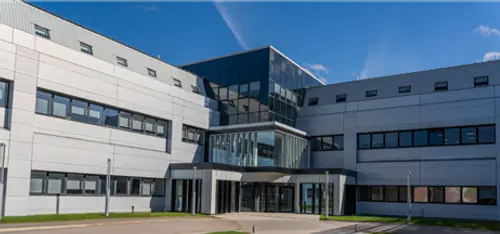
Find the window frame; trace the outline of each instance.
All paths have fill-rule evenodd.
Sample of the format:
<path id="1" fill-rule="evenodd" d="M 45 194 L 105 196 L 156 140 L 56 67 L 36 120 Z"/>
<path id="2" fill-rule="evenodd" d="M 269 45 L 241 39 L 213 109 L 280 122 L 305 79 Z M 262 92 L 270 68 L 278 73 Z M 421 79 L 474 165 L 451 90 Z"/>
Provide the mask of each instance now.
<path id="1" fill-rule="evenodd" d="M 181 88 L 182 88 L 182 84 L 181 80 L 180 80 L 176 78 L 172 77 L 173 82 L 174 86 Z"/>
<path id="2" fill-rule="evenodd" d="M 118 65 L 120 65 L 124 67 L 128 67 L 128 63 L 127 59 L 124 58 L 119 56 L 116 56 L 116 60 Z"/>
<path id="3" fill-rule="evenodd" d="M 311 97 L 313 98 L 309 98 L 308 101 L 308 106 L 317 106 L 319 103 L 319 98 L 317 97 Z"/>
<path id="4" fill-rule="evenodd" d="M 337 96 L 336 94 L 336 99 L 335 103 L 343 103 L 347 102 L 347 94 L 338 94 Z"/>
<path id="5" fill-rule="evenodd" d="M 35 35 L 45 38 L 50 40 L 51 38 L 50 33 L 50 29 L 43 27 L 37 24 L 34 24 L 34 31 Z"/>
<path id="6" fill-rule="evenodd" d="M 411 85 L 407 85 L 403 86 L 399 86 L 398 91 L 399 94 L 408 93 L 412 92 L 411 91 Z"/>
<path id="7" fill-rule="evenodd" d="M 90 45 L 81 41 L 80 42 L 80 51 L 87 54 L 92 55 L 93 55 L 93 47 Z"/>
<path id="8" fill-rule="evenodd" d="M 479 77 L 474 77 L 474 85 L 475 89 L 477 87 L 485 87 L 489 86 L 489 76 L 477 76 Z M 480 79 L 486 79 L 482 81 Z"/>
<path id="9" fill-rule="evenodd" d="M 191 85 L 192 91 L 194 93 L 199 94 L 200 92 L 198 87 L 193 85 Z"/>
<path id="10" fill-rule="evenodd" d="M 154 70 L 150 68 L 146 68 L 147 70 L 148 75 L 152 77 L 156 77 L 155 78 L 157 77 L 157 73 L 156 70 Z"/>
<path id="11" fill-rule="evenodd" d="M 437 92 L 448 91 L 448 81 L 436 81 L 435 83 L 434 92 Z"/>
<path id="12" fill-rule="evenodd" d="M 374 97 L 378 96 L 378 91 L 377 89 L 373 89 L 371 90 L 366 90 L 365 93 L 365 97 L 368 98 Z"/>

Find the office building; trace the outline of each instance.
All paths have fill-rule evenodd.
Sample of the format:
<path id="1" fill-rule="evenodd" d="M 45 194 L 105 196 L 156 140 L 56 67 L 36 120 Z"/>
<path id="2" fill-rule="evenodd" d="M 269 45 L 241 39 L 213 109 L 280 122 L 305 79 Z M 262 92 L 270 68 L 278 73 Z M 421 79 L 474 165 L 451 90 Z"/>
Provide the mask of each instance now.
<path id="1" fill-rule="evenodd" d="M 495 61 L 326 85 L 271 46 L 177 67 L 25 2 L 0 2 L 0 142 L 5 145 L 4 160 L 0 160 L 5 169 L 3 212 L 8 216 L 43 214 L 86 213 L 104 212 L 107 174 L 110 169 L 110 212 L 192 211 L 209 214 L 246 211 L 344 215 L 387 215 L 404 216 L 408 213 L 407 196 L 412 198 L 412 216 L 500 220 L 497 188 L 499 184 L 498 146 L 496 139 L 500 90 L 500 61 Z M 197 194 L 193 203 L 193 188 Z"/>

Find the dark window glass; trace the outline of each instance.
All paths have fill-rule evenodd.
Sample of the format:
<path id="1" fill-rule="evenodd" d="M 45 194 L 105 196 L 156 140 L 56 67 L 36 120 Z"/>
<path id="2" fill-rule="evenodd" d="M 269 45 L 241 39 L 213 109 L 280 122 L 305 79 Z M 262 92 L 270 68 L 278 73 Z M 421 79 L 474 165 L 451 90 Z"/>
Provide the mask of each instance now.
<path id="1" fill-rule="evenodd" d="M 478 143 L 494 143 L 495 141 L 495 126 L 479 126 L 478 129 Z"/>
<path id="2" fill-rule="evenodd" d="M 428 202 L 428 196 L 427 187 L 414 187 L 413 190 L 413 201 L 416 202 Z"/>
<path id="3" fill-rule="evenodd" d="M 334 150 L 343 150 L 344 144 L 344 136 L 335 136 L 333 137 L 334 143 Z"/>
<path id="4" fill-rule="evenodd" d="M 229 86 L 228 93 L 228 100 L 233 100 L 238 98 L 238 85 L 231 85 L 233 86 Z"/>
<path id="5" fill-rule="evenodd" d="M 385 133 L 385 148 L 393 148 L 398 147 L 398 133 L 396 132 L 392 132 L 390 133 Z"/>
<path id="6" fill-rule="evenodd" d="M 1 82 L 0 80 L 0 106 L 2 107 L 6 107 L 8 104 L 8 96 L 9 84 L 5 82 Z"/>
<path id="7" fill-rule="evenodd" d="M 461 129 L 462 138 L 461 139 L 462 144 L 475 144 L 477 141 L 476 127 L 465 127 Z"/>
<path id="8" fill-rule="evenodd" d="M 156 128 L 155 130 L 156 121 L 154 119 L 148 118 L 147 118 L 144 123 L 144 129 L 146 133 L 147 133 L 155 134 L 156 132 L 155 133 Z"/>
<path id="9" fill-rule="evenodd" d="M 320 151 L 321 149 L 322 141 L 321 137 L 313 137 L 311 138 L 312 144 L 312 150 L 315 151 Z"/>
<path id="10" fill-rule="evenodd" d="M 371 186 L 371 200 L 374 201 L 382 201 L 384 200 L 384 196 L 383 191 L 384 193 L 384 187 L 380 186 Z"/>
<path id="11" fill-rule="evenodd" d="M 72 120 L 80 121 L 85 122 L 87 119 L 87 115 L 88 103 L 83 101 L 76 100 L 72 100 L 71 103 L 71 112 L 70 116 Z"/>
<path id="12" fill-rule="evenodd" d="M 130 195 L 134 195 L 136 196 L 140 195 L 140 187 L 141 183 L 139 178 L 132 178 L 131 181 L 131 186 Z"/>
<path id="13" fill-rule="evenodd" d="M 371 148 L 383 148 L 384 146 L 384 134 L 382 133 L 378 133 L 376 134 L 372 134 L 371 138 L 372 142 Z"/>
<path id="14" fill-rule="evenodd" d="M 88 117 L 87 121 L 91 123 L 98 124 L 102 124 L 102 121 L 103 117 L 102 117 L 104 110 L 105 109 L 101 106 L 93 104 L 90 104 L 89 112 L 88 113 Z"/>
<path id="15" fill-rule="evenodd" d="M 157 74 L 155 70 L 148 68 L 147 69 L 148 75 L 152 76 L 153 77 L 157 77 Z"/>
<path id="16" fill-rule="evenodd" d="M 156 134 L 159 136 L 166 136 L 167 129 L 168 127 L 166 122 L 162 121 L 158 121 L 156 127 Z"/>
<path id="17" fill-rule="evenodd" d="M 240 97 L 248 97 L 249 93 L 249 89 L 248 84 L 243 84 L 239 86 L 240 92 L 239 90 Z M 270 87 L 271 89 L 271 86 Z"/>
<path id="18" fill-rule="evenodd" d="M 40 26 L 36 24 L 34 24 L 35 34 L 42 37 L 49 39 L 50 39 L 50 30 L 46 28 Z"/>
<path id="19" fill-rule="evenodd" d="M 440 82 L 436 82 L 435 85 L 435 91 L 447 91 L 448 89 L 448 82 L 446 81 L 442 81 Z"/>
<path id="20" fill-rule="evenodd" d="M 358 137 L 358 145 L 360 149 L 367 149 L 371 148 L 371 139 L 370 134 L 359 134 Z"/>
<path id="21" fill-rule="evenodd" d="M 482 76 L 480 77 L 475 77 L 474 80 L 474 87 L 480 87 L 487 86 L 489 85 L 489 81 L 488 76 Z"/>
<path id="22" fill-rule="evenodd" d="M 445 187 L 445 202 L 448 203 L 460 203 L 461 195 L 461 188 L 459 187 Z"/>
<path id="23" fill-rule="evenodd" d="M 370 187 L 368 186 L 359 186 L 358 189 L 359 196 L 358 199 L 360 201 L 370 201 L 371 199 L 371 194 Z"/>
<path id="24" fill-rule="evenodd" d="M 365 97 L 373 97 L 377 96 L 377 90 L 369 90 L 365 92 Z"/>
<path id="25" fill-rule="evenodd" d="M 171 78 L 173 79 L 173 84 L 178 87 L 182 88 L 182 84 L 180 80 L 175 78 Z"/>
<path id="26" fill-rule="evenodd" d="M 258 81 L 250 83 L 250 91 L 249 93 L 250 97 L 258 97 L 260 93 L 260 83 L 261 82 Z"/>
<path id="27" fill-rule="evenodd" d="M 41 91 L 37 91 L 36 102 L 36 113 L 44 114 L 48 114 L 51 113 L 51 105 L 52 95 L 48 93 Z"/>
<path id="28" fill-rule="evenodd" d="M 313 106 L 318 105 L 318 103 L 319 99 L 317 98 L 309 98 L 308 105 L 309 106 Z"/>
<path id="29" fill-rule="evenodd" d="M 234 115 L 229 115 L 229 125 L 233 125 L 237 124 L 237 120 L 238 116 L 237 114 L 232 114 Z"/>
<path id="30" fill-rule="evenodd" d="M 63 117 L 68 117 L 70 99 L 68 98 L 56 95 L 54 95 L 53 111 L 53 115 L 56 116 Z"/>
<path id="31" fill-rule="evenodd" d="M 248 113 L 242 113 L 238 114 L 238 124 L 244 124 L 248 123 Z"/>
<path id="32" fill-rule="evenodd" d="M 116 177 L 116 192 L 114 192 L 118 195 L 128 195 L 128 178 L 124 177 Z"/>
<path id="33" fill-rule="evenodd" d="M 220 88 L 219 89 L 219 97 L 221 101 L 228 100 L 228 88 L 226 87 L 222 87 Z"/>
<path id="34" fill-rule="evenodd" d="M 413 142 L 412 138 L 413 134 L 411 131 L 406 131 L 404 132 L 399 132 L 399 146 L 402 147 L 408 147 L 412 146 L 412 142 Z"/>
<path id="35" fill-rule="evenodd" d="M 477 193 L 477 187 L 462 187 L 462 202 L 465 203 L 477 203 L 478 194 Z"/>
<path id="36" fill-rule="evenodd" d="M 260 122 L 264 122 L 269 120 L 269 112 L 267 111 L 261 111 L 260 114 Z"/>
<path id="37" fill-rule="evenodd" d="M 445 142 L 443 142 L 447 145 L 455 145 L 460 144 L 460 128 L 449 128 L 445 129 Z"/>
<path id="38" fill-rule="evenodd" d="M 66 179 L 66 193 L 69 194 L 83 194 L 83 175 L 71 174 L 69 174 Z"/>
<path id="39" fill-rule="evenodd" d="M 153 195 L 156 196 L 164 196 L 165 192 L 165 180 L 161 179 L 155 179 L 154 184 Z"/>
<path id="40" fill-rule="evenodd" d="M 323 136 L 322 139 L 322 150 L 332 150 L 333 148 L 333 137 L 331 136 Z"/>
<path id="41" fill-rule="evenodd" d="M 93 53 L 92 46 L 89 45 L 85 43 L 81 42 L 80 43 L 80 50 L 85 53 L 92 55 L 93 55 Z"/>
<path id="42" fill-rule="evenodd" d="M 444 187 L 428 187 L 429 194 L 428 201 L 430 202 L 439 203 L 443 203 L 444 201 Z"/>
<path id="43" fill-rule="evenodd" d="M 249 112 L 249 99 L 247 98 L 243 98 L 238 100 L 238 112 L 241 113 L 245 113 Z"/>
<path id="44" fill-rule="evenodd" d="M 398 188 L 396 187 L 385 187 L 385 201 L 393 202 L 397 202 L 398 200 Z"/>
<path id="45" fill-rule="evenodd" d="M 496 193 L 496 188 L 494 187 L 479 187 L 478 190 L 478 202 L 479 204 L 488 205 L 496 205 L 497 196 Z"/>
<path id="46" fill-rule="evenodd" d="M 414 132 L 414 136 L 413 138 L 414 142 L 414 146 L 426 146 L 428 143 L 428 131 L 426 130 L 418 130 Z"/>
<path id="47" fill-rule="evenodd" d="M 130 128 L 130 122 L 131 114 L 126 112 L 121 111 L 119 115 L 119 127 L 126 128 Z"/>
<path id="48" fill-rule="evenodd" d="M 118 117 L 119 113 L 117 110 L 109 108 L 105 108 L 104 111 L 104 119 L 105 125 L 110 126 L 114 126 L 114 127 L 118 126 Z"/>
<path id="49" fill-rule="evenodd" d="M 411 86 L 400 86 L 399 89 L 399 93 L 407 93 L 411 92 Z"/>
<path id="50" fill-rule="evenodd" d="M 143 131 L 143 123 L 145 119 L 145 117 L 141 115 L 134 114 L 132 118 L 131 119 L 131 126 L 134 131 L 139 131 L 139 132 Z"/>
<path id="51" fill-rule="evenodd" d="M 429 144 L 432 145 L 442 145 L 444 142 L 444 129 L 432 129 L 430 130 L 429 131 Z"/>
<path id="52" fill-rule="evenodd" d="M 342 94 L 340 95 L 336 95 L 336 103 L 339 103 L 346 102 L 346 100 L 347 94 Z"/>
<path id="53" fill-rule="evenodd" d="M 195 93 L 199 94 L 200 92 L 198 87 L 193 85 L 191 85 L 192 91 L 194 93 Z"/>
<path id="54" fill-rule="evenodd" d="M 128 65 L 127 60 L 123 58 L 117 56 L 116 58 L 117 60 L 117 64 L 121 65 L 125 67 L 129 66 Z"/>
<path id="55" fill-rule="evenodd" d="M 399 193 L 399 201 L 402 202 L 407 202 L 408 200 L 408 189 L 405 185 L 405 187 L 398 187 Z"/>
<path id="56" fill-rule="evenodd" d="M 86 175 L 85 178 L 84 189 L 84 193 L 87 194 L 97 194 L 97 189 L 99 188 L 98 183 L 99 185 L 99 177 L 97 176 L 92 176 Z"/>
<path id="57" fill-rule="evenodd" d="M 249 112 L 258 112 L 259 110 L 259 108 L 260 104 L 258 100 L 252 98 L 250 99 L 249 100 Z"/>

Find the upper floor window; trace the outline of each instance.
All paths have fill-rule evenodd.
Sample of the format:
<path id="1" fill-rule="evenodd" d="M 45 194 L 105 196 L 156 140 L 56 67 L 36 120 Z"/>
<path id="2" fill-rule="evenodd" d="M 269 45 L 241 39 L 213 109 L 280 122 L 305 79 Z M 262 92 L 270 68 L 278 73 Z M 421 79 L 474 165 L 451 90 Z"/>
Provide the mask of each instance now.
<path id="1" fill-rule="evenodd" d="M 192 91 L 194 93 L 199 93 L 199 88 L 197 86 L 191 85 Z"/>
<path id="2" fill-rule="evenodd" d="M 448 89 L 448 81 L 442 81 L 440 82 L 436 82 L 435 85 L 435 91 L 447 91 Z"/>
<path id="3" fill-rule="evenodd" d="M 0 107 L 6 107 L 8 106 L 9 94 L 9 83 L 7 82 L 0 81 Z"/>
<path id="4" fill-rule="evenodd" d="M 339 94 L 341 95 L 336 95 L 336 103 L 339 103 L 346 102 L 347 94 Z"/>
<path id="5" fill-rule="evenodd" d="M 319 98 L 315 97 L 316 98 L 309 98 L 308 102 L 308 106 L 313 106 L 318 105 Z"/>
<path id="6" fill-rule="evenodd" d="M 117 63 L 120 65 L 125 66 L 123 67 L 128 67 L 128 65 L 127 60 L 121 57 L 117 56 L 116 59 L 117 59 Z"/>
<path id="7" fill-rule="evenodd" d="M 182 84 L 180 80 L 175 78 L 172 78 L 174 82 L 174 85 L 178 87 L 182 87 Z"/>
<path id="8" fill-rule="evenodd" d="M 152 76 L 153 77 L 157 77 L 157 74 L 155 70 L 148 68 L 147 69 L 148 75 Z"/>
<path id="9" fill-rule="evenodd" d="M 187 125 L 183 125 L 182 136 L 182 141 L 186 142 L 193 143 L 200 145 L 204 145 L 204 140 L 205 130 L 195 127 Z"/>
<path id="10" fill-rule="evenodd" d="M 80 48 L 81 52 L 83 52 L 88 54 L 93 55 L 93 51 L 92 46 L 89 45 L 85 43 L 81 42 L 80 43 Z"/>
<path id="11" fill-rule="evenodd" d="M 377 90 L 367 90 L 365 93 L 365 97 L 373 97 L 377 96 Z"/>
<path id="12" fill-rule="evenodd" d="M 344 135 L 330 135 L 328 136 L 322 136 L 312 137 L 312 146 L 313 151 L 328 151 L 335 150 L 333 151 L 339 150 L 343 150 L 344 145 L 343 136 Z"/>
<path id="13" fill-rule="evenodd" d="M 399 93 L 407 93 L 411 92 L 411 86 L 407 85 L 409 86 L 400 86 L 399 89 Z"/>
<path id="14" fill-rule="evenodd" d="M 50 30 L 46 28 L 40 26 L 36 24 L 34 26 L 35 30 L 35 34 L 42 37 L 49 39 L 50 39 Z"/>
<path id="15" fill-rule="evenodd" d="M 489 80 L 488 76 L 482 76 L 480 77 L 475 77 L 474 80 L 474 87 L 478 87 L 487 86 L 489 85 Z"/>

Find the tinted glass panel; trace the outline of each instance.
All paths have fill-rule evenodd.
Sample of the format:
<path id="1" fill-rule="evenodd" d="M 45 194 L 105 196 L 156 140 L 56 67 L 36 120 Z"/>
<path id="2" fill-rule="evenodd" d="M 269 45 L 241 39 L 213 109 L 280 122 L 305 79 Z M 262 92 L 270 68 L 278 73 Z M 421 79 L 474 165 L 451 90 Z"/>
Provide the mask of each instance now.
<path id="1" fill-rule="evenodd" d="M 412 146 L 412 137 L 413 133 L 410 131 L 406 131 L 408 132 L 399 132 L 399 146 L 402 147 L 408 147 Z"/>
<path id="2" fill-rule="evenodd" d="M 69 194 L 83 194 L 83 175 L 71 175 L 71 174 L 67 176 L 66 181 L 66 193 Z"/>
<path id="3" fill-rule="evenodd" d="M 144 127 L 145 132 L 150 133 L 155 133 L 155 120 L 151 119 L 149 119 L 149 118 L 145 120 Z"/>
<path id="4" fill-rule="evenodd" d="M 394 133 L 385 133 L 385 147 L 387 148 L 391 148 L 398 147 L 398 133 L 396 132 L 392 132 Z"/>
<path id="5" fill-rule="evenodd" d="M 407 93 L 411 92 L 411 86 L 400 86 L 399 89 L 399 93 Z"/>
<path id="6" fill-rule="evenodd" d="M 66 117 L 68 116 L 69 108 L 69 98 L 54 95 L 53 111 L 53 115 L 56 116 L 62 117 Z"/>
<path id="7" fill-rule="evenodd" d="M 426 146 L 427 144 L 428 138 L 428 131 L 426 130 L 419 130 L 414 132 L 414 146 Z"/>
<path id="8" fill-rule="evenodd" d="M 165 136 L 167 125 L 166 127 L 166 122 L 162 121 L 158 121 L 157 123 L 156 130 L 156 134 L 159 136 Z"/>
<path id="9" fill-rule="evenodd" d="M 461 191 L 460 187 L 446 187 L 445 190 L 445 202 L 448 203 L 460 203 L 461 195 Z"/>
<path id="10" fill-rule="evenodd" d="M 478 139 L 478 143 L 494 143 L 495 141 L 495 126 L 481 126 L 479 127 L 478 128 L 478 134 L 479 138 Z"/>
<path id="11" fill-rule="evenodd" d="M 132 116 L 128 113 L 124 112 L 120 112 L 119 119 L 119 126 L 125 128 L 129 128 L 129 121 L 131 117 Z"/>
<path id="12" fill-rule="evenodd" d="M 444 141 L 444 130 L 442 129 L 431 129 L 433 130 L 429 130 L 429 144 L 432 145 L 442 145 Z"/>
<path id="13" fill-rule="evenodd" d="M 63 185 L 65 176 L 64 174 L 56 173 L 48 173 L 47 184 L 47 194 L 61 194 L 63 191 Z"/>
<path id="14" fill-rule="evenodd" d="M 322 138 L 322 150 L 332 150 L 333 148 L 333 137 L 329 136 L 325 136 L 323 137 Z"/>
<path id="15" fill-rule="evenodd" d="M 393 202 L 397 202 L 398 200 L 398 188 L 396 187 L 385 187 L 385 201 Z"/>
<path id="16" fill-rule="evenodd" d="M 371 189 L 371 200 L 374 201 L 383 201 L 384 199 L 383 193 L 384 189 L 384 187 L 380 186 L 372 186 Z"/>
<path id="17" fill-rule="evenodd" d="M 448 145 L 453 145 L 460 144 L 460 128 L 447 128 L 449 129 L 445 129 L 445 144 Z"/>
<path id="18" fill-rule="evenodd" d="M 91 123 L 97 124 L 101 124 L 103 119 L 102 117 L 104 109 L 103 107 L 98 105 L 90 104 L 89 112 L 87 121 Z"/>
<path id="19" fill-rule="evenodd" d="M 144 116 L 134 114 L 131 123 L 132 129 L 136 131 L 142 131 L 142 126 L 145 119 Z"/>
<path id="20" fill-rule="evenodd" d="M 477 203 L 477 188 L 475 187 L 462 187 L 462 202 L 465 203 Z"/>
<path id="21" fill-rule="evenodd" d="M 360 149 L 367 149 L 371 148 L 371 139 L 370 134 L 359 134 L 358 137 L 358 145 Z"/>
<path id="22" fill-rule="evenodd" d="M 362 201 L 370 201 L 371 199 L 371 194 L 370 187 L 366 186 L 361 186 L 358 188 L 359 194 L 359 200 Z"/>
<path id="23" fill-rule="evenodd" d="M 398 187 L 399 191 L 399 201 L 402 202 L 407 202 L 408 200 L 408 188 L 406 187 Z"/>
<path id="24" fill-rule="evenodd" d="M 476 131 L 476 127 L 464 127 L 466 128 L 462 128 L 462 138 L 461 140 L 463 144 L 475 144 L 477 140 Z"/>
<path id="25" fill-rule="evenodd" d="M 229 86 L 228 93 L 228 98 L 229 100 L 233 100 L 238 98 L 238 85 L 231 85 L 233 86 Z"/>
<path id="26" fill-rule="evenodd" d="M 494 187 L 479 187 L 478 190 L 478 202 L 479 204 L 488 205 L 495 205 L 497 196 L 496 195 L 496 188 Z"/>
<path id="27" fill-rule="evenodd" d="M 444 187 L 429 187 L 429 202 L 433 202 L 440 203 L 444 202 Z"/>
<path id="28" fill-rule="evenodd" d="M 344 137 L 342 136 L 334 136 L 334 150 L 343 150 L 344 142 Z"/>
<path id="29" fill-rule="evenodd" d="M 52 95 L 48 93 L 40 91 L 37 91 L 36 104 L 36 113 L 47 114 L 49 114 L 51 111 L 50 107 L 51 105 Z"/>
<path id="30" fill-rule="evenodd" d="M 110 126 L 114 126 L 114 127 L 118 126 L 118 111 L 114 109 L 109 108 L 105 108 L 104 112 L 105 124 L 106 125 Z"/>
<path id="31" fill-rule="evenodd" d="M 384 134 L 372 134 L 371 139 L 372 137 L 372 148 L 380 148 L 384 147 Z"/>
<path id="32" fill-rule="evenodd" d="M 427 188 L 428 187 L 414 187 L 413 194 L 413 198 L 414 202 L 427 202 L 428 200 L 427 195 L 428 197 Z"/>
<path id="33" fill-rule="evenodd" d="M 77 100 L 72 100 L 71 103 L 71 115 L 70 115 L 72 120 L 81 121 L 83 122 L 87 120 L 87 115 L 88 103 L 86 102 L 81 101 Z"/>
<path id="34" fill-rule="evenodd" d="M 260 83 L 261 82 L 258 81 L 250 83 L 250 90 L 249 95 L 252 97 L 258 97 L 260 92 Z"/>
<path id="35" fill-rule="evenodd" d="M 9 87 L 8 83 L 4 82 L 0 82 L 0 106 L 4 106 L 3 107 L 7 106 L 8 102 L 8 87 Z"/>

